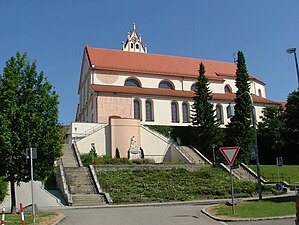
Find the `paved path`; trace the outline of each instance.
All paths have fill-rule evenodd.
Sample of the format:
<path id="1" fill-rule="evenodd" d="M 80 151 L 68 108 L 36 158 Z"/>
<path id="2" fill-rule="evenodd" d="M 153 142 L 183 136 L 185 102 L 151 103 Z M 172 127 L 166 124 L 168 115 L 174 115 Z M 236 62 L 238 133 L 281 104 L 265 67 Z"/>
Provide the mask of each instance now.
<path id="1" fill-rule="evenodd" d="M 200 212 L 201 209 L 207 205 L 200 205 L 194 204 L 192 205 L 179 205 L 157 206 L 122 207 L 114 208 L 103 208 L 81 209 L 62 209 L 58 211 L 63 213 L 68 216 L 68 217 L 59 224 L 62 225 L 80 225 L 84 224 L 93 225 L 153 225 L 153 224 L 170 225 L 219 225 L 220 223 L 211 219 Z"/>
<path id="2" fill-rule="evenodd" d="M 66 219 L 59 223 L 59 225 L 79 225 L 83 224 L 94 225 L 151 225 L 155 224 L 168 225 L 294 225 L 295 218 L 257 221 L 224 222 L 214 220 L 201 213 L 201 209 L 208 205 L 203 203 L 196 204 L 167 205 L 153 206 L 115 207 L 85 209 L 61 208 L 58 212 L 63 212 L 67 217 Z"/>
<path id="3" fill-rule="evenodd" d="M 60 191 L 56 190 L 45 190 L 43 187 L 42 183 L 39 181 L 34 181 L 33 186 L 35 203 L 38 207 L 42 207 L 49 206 L 56 207 L 64 205 L 65 203 L 61 194 Z M 18 208 L 20 203 L 22 203 L 24 207 L 25 206 L 32 204 L 31 191 L 31 183 L 25 183 L 21 182 L 19 187 L 16 184 L 16 190 L 17 208 Z M 0 208 L 5 207 L 7 211 L 9 211 L 11 206 L 11 202 L 10 195 L 7 195 L 4 200 L 2 204 L 1 203 Z M 9 186 L 8 194 L 10 194 L 10 188 Z"/>

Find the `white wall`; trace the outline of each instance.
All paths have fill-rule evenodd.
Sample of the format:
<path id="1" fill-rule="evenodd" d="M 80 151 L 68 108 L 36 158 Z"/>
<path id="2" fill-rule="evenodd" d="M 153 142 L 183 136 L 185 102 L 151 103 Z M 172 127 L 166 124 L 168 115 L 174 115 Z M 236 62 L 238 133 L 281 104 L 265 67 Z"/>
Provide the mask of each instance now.
<path id="1" fill-rule="evenodd" d="M 91 144 L 94 143 L 97 155 L 101 156 L 104 155 L 109 155 L 110 145 L 110 135 L 109 128 L 110 127 L 106 126 L 92 134 L 76 142 L 80 153 L 89 153 L 91 149 Z"/>
<path id="2" fill-rule="evenodd" d="M 164 157 L 170 145 L 168 141 L 169 141 L 169 139 L 165 139 L 165 137 L 156 132 L 152 131 L 150 131 L 147 129 L 143 127 L 141 127 L 141 147 L 144 151 L 144 154 L 146 158 L 154 159 L 156 163 L 159 163 L 163 162 Z"/>

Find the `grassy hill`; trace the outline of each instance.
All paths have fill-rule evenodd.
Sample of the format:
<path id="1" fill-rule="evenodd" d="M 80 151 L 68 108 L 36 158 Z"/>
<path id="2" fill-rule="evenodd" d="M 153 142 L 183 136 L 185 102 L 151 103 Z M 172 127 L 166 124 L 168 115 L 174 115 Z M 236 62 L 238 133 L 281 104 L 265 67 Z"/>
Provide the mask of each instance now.
<path id="1" fill-rule="evenodd" d="M 160 170 L 160 169 L 148 171 L 143 169 L 136 171 L 101 171 L 97 173 L 99 181 L 103 189 L 110 194 L 115 204 L 116 203 L 156 202 L 183 201 L 216 198 L 230 198 L 231 194 L 230 185 L 230 175 L 219 168 L 203 168 L 194 172 L 190 172 L 184 169 Z M 234 187 L 235 197 L 247 197 L 256 195 L 256 184 L 248 181 L 240 181 L 234 178 Z M 272 194 L 277 192 L 274 187 L 266 187 Z"/>

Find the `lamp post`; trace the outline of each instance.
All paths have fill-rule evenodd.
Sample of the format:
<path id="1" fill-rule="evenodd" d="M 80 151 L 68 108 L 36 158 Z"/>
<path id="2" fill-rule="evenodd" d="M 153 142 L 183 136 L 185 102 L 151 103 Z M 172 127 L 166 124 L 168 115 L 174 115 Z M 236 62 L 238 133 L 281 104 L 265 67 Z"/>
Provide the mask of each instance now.
<path id="1" fill-rule="evenodd" d="M 258 190 L 259 200 L 262 200 L 262 194 L 261 181 L 260 166 L 259 161 L 258 146 L 257 141 L 256 122 L 255 109 L 252 98 L 251 94 L 247 91 L 244 92 L 235 99 L 239 98 L 245 94 L 248 94 L 250 98 L 252 115 L 252 120 L 254 132 L 254 142 L 255 156 L 256 160 L 257 174 Z M 227 109 L 228 114 L 229 118 L 233 117 L 234 115 L 234 108 L 231 104 L 231 102 L 230 102 Z"/>
<path id="2" fill-rule="evenodd" d="M 296 53 L 296 48 L 289 48 L 285 51 L 289 54 L 294 54 L 296 69 L 297 74 L 298 86 L 298 93 L 299 91 L 299 74 L 298 63 Z"/>

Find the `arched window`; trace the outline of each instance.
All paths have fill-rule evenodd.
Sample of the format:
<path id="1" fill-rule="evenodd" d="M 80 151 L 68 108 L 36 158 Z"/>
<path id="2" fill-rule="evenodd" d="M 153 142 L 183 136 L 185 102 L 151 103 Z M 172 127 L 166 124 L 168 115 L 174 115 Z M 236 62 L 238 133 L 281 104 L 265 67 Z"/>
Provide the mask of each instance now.
<path id="1" fill-rule="evenodd" d="M 136 49 L 139 49 L 139 45 L 137 43 L 136 45 Z"/>
<path id="2" fill-rule="evenodd" d="M 141 87 L 141 85 L 139 81 L 137 79 L 133 78 L 130 78 L 126 79 L 126 80 L 124 84 L 124 86 L 130 86 L 137 87 Z"/>
<path id="3" fill-rule="evenodd" d="M 219 104 L 217 104 L 216 107 L 216 118 L 219 123 L 222 124 L 224 123 L 223 118 L 223 110 L 221 105 Z"/>
<path id="4" fill-rule="evenodd" d="M 192 83 L 191 90 L 192 91 L 196 92 L 195 91 L 197 90 L 196 85 L 196 84 L 195 82 L 193 85 Z"/>
<path id="5" fill-rule="evenodd" d="M 178 103 L 174 101 L 172 102 L 171 103 L 171 118 L 172 122 L 179 122 L 178 107 Z"/>
<path id="6" fill-rule="evenodd" d="M 232 89 L 231 89 L 230 85 L 226 84 L 228 85 L 225 85 L 224 89 L 225 93 L 232 93 Z"/>
<path id="7" fill-rule="evenodd" d="M 131 44 L 131 48 L 135 47 L 134 46 L 132 42 Z"/>
<path id="8" fill-rule="evenodd" d="M 152 100 L 148 99 L 147 99 L 145 103 L 146 107 L 146 121 L 151 121 L 155 120 L 153 118 L 153 104 Z"/>
<path id="9" fill-rule="evenodd" d="M 165 89 L 169 89 L 174 90 L 174 87 L 172 83 L 168 81 L 164 81 L 166 80 L 162 81 L 159 83 L 159 88 Z"/>
<path id="10" fill-rule="evenodd" d="M 190 122 L 189 109 L 189 104 L 185 102 L 183 102 L 182 105 L 183 120 L 184 123 Z"/>
<path id="11" fill-rule="evenodd" d="M 134 119 L 138 119 L 141 120 L 141 104 L 139 99 L 134 99 Z"/>
<path id="12" fill-rule="evenodd" d="M 260 97 L 262 97 L 262 93 L 261 89 L 258 89 L 258 93 Z"/>

